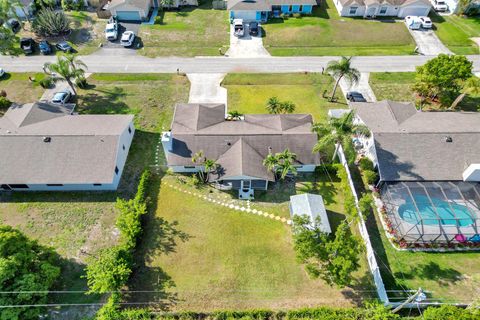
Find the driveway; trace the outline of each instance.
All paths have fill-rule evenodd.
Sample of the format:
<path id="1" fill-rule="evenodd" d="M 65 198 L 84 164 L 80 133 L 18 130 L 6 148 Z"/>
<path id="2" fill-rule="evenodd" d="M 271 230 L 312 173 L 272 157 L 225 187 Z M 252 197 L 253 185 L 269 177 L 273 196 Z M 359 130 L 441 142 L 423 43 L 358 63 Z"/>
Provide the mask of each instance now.
<path id="1" fill-rule="evenodd" d="M 140 26 L 140 23 L 135 23 L 119 22 L 118 27 L 118 35 L 117 40 L 113 41 L 104 40 L 102 48 L 107 49 L 126 49 L 120 44 L 120 40 L 122 36 L 122 34 L 126 31 L 132 31 L 137 35 L 138 35 Z M 142 40 L 137 37 L 134 44 L 131 48 L 136 48 L 137 46 L 138 40 Z"/>
<path id="2" fill-rule="evenodd" d="M 354 85 L 350 85 L 344 78 L 341 79 L 339 85 L 344 94 L 345 97 L 347 93 L 347 92 L 352 91 L 360 92 L 368 102 L 373 102 L 377 101 L 376 97 L 374 93 L 369 84 L 369 73 L 361 73 L 361 76 L 358 83 Z"/>
<path id="3" fill-rule="evenodd" d="M 248 24 L 245 25 L 245 36 L 241 38 L 234 36 L 234 28 L 232 24 L 230 27 L 230 47 L 225 55 L 229 57 L 238 58 L 246 58 L 265 57 L 269 57 L 270 55 L 266 49 L 264 48 L 261 33 L 262 29 L 263 28 L 259 27 L 259 35 L 254 37 L 250 36 L 249 32 Z"/>
<path id="4" fill-rule="evenodd" d="M 410 33 L 415 41 L 418 48 L 418 52 L 424 55 L 437 55 L 442 53 L 449 54 L 453 54 L 440 40 L 436 35 L 433 30 L 428 30 L 424 29 L 414 30 L 409 29 Z"/>
<path id="5" fill-rule="evenodd" d="M 227 104 L 227 89 L 220 85 L 225 75 L 221 73 L 196 73 L 191 74 L 187 74 L 190 84 L 189 103 L 220 103 Z"/>

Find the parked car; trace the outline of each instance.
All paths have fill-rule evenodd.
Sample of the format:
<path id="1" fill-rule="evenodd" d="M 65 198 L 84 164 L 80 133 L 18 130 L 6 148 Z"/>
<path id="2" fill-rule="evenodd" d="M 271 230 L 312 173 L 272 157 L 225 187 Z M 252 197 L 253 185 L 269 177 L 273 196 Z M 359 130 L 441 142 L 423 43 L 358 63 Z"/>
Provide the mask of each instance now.
<path id="1" fill-rule="evenodd" d="M 347 91 L 346 97 L 348 101 L 353 102 L 367 102 L 367 101 L 364 97 L 360 92 L 352 91 L 348 92 Z"/>
<path id="2" fill-rule="evenodd" d="M 69 53 L 73 52 L 73 48 L 65 41 L 58 42 L 55 46 L 58 50 Z"/>
<path id="3" fill-rule="evenodd" d="M 51 101 L 52 103 L 57 104 L 63 104 L 67 103 L 70 99 L 72 95 L 71 94 L 69 91 L 64 91 L 60 92 L 56 92 L 53 97 Z"/>
<path id="4" fill-rule="evenodd" d="M 431 0 L 432 4 L 435 11 L 440 12 L 444 12 L 448 11 L 448 6 L 444 0 Z"/>
<path id="5" fill-rule="evenodd" d="M 422 24 L 422 22 L 419 18 L 418 16 L 408 16 L 406 17 L 405 18 L 405 23 L 409 29 L 413 30 L 417 30 L 421 28 Z"/>
<path id="6" fill-rule="evenodd" d="M 234 19 L 233 23 L 234 27 L 234 35 L 238 37 L 243 37 L 244 35 L 244 28 L 243 19 Z"/>
<path id="7" fill-rule="evenodd" d="M 421 27 L 425 29 L 431 29 L 433 25 L 431 19 L 429 17 L 425 16 L 420 16 L 419 19 L 421 22 Z"/>
<path id="8" fill-rule="evenodd" d="M 4 69 L 0 67 L 0 78 L 4 76 L 5 74 L 5 70 Z"/>
<path id="9" fill-rule="evenodd" d="M 120 42 L 121 42 L 122 46 L 127 47 L 129 47 L 133 45 L 135 38 L 135 33 L 132 31 L 125 31 L 122 35 Z"/>
<path id="10" fill-rule="evenodd" d="M 52 51 L 52 50 L 51 46 L 49 42 L 45 40 L 44 40 L 39 43 L 39 49 L 42 54 L 47 55 L 51 53 Z"/>
<path id="11" fill-rule="evenodd" d="M 106 24 L 105 33 L 106 39 L 110 41 L 114 41 L 117 40 L 118 36 L 118 22 L 116 18 L 116 16 L 112 16 L 109 21 L 107 25 Z"/>
<path id="12" fill-rule="evenodd" d="M 259 32 L 259 24 L 256 22 L 251 22 L 249 25 L 249 34 L 252 36 L 258 36 Z"/>
<path id="13" fill-rule="evenodd" d="M 31 54 L 34 52 L 35 48 L 35 43 L 33 39 L 31 38 L 22 38 L 20 41 L 20 47 L 24 52 L 26 54 Z"/>

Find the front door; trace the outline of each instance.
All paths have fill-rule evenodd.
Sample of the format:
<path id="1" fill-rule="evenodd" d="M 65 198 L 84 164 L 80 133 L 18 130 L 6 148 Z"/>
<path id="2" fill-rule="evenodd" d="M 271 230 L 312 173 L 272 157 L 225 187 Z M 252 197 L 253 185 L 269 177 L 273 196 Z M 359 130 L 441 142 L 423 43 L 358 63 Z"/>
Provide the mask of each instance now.
<path id="1" fill-rule="evenodd" d="M 249 180 L 242 180 L 242 189 L 250 189 L 251 187 L 251 181 Z"/>

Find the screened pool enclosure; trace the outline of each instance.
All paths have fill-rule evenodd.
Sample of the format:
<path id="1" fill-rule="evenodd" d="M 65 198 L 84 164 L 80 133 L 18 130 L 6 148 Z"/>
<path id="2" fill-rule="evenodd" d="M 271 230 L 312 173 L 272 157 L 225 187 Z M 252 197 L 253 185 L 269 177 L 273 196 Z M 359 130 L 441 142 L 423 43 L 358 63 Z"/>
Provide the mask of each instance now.
<path id="1" fill-rule="evenodd" d="M 409 243 L 480 243 L 480 184 L 464 182 L 397 182 L 393 183 L 385 183 L 381 190 L 381 196 L 385 207 L 388 227 L 398 240 L 403 240 Z"/>

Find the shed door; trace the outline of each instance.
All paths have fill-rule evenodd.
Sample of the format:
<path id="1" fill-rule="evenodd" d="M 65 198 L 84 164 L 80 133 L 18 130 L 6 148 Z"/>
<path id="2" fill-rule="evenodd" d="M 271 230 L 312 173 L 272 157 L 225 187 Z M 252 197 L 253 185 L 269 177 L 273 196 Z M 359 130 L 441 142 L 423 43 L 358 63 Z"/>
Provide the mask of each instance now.
<path id="1" fill-rule="evenodd" d="M 138 11 L 116 11 L 118 19 L 118 20 L 123 21 L 139 21 L 141 20 L 140 15 Z"/>

